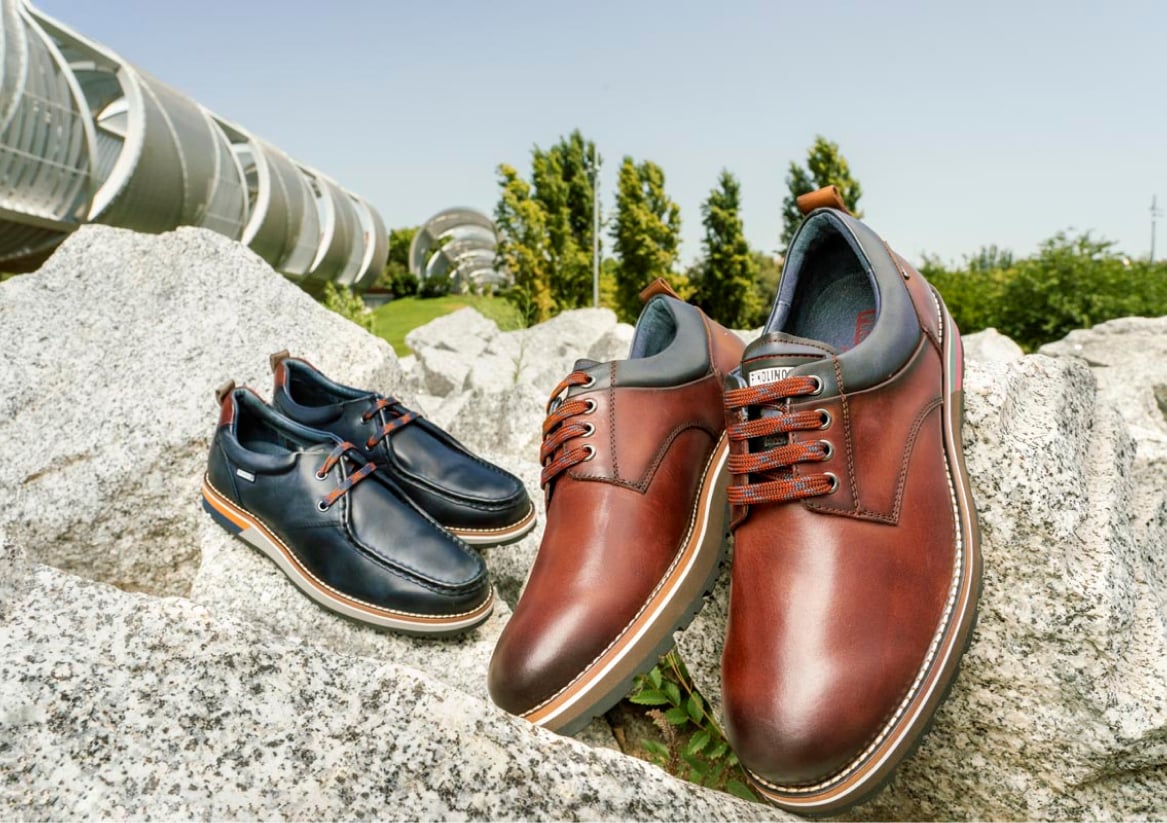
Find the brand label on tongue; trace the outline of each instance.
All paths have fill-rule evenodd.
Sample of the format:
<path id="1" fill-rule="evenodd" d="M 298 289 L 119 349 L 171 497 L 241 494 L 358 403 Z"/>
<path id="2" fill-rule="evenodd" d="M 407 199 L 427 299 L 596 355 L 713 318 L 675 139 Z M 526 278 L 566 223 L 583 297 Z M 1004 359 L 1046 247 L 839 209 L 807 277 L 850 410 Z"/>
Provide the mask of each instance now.
<path id="1" fill-rule="evenodd" d="M 748 377 L 748 382 L 750 387 L 776 382 L 787 377 L 793 369 L 793 366 L 777 366 L 761 368 L 749 372 Z"/>

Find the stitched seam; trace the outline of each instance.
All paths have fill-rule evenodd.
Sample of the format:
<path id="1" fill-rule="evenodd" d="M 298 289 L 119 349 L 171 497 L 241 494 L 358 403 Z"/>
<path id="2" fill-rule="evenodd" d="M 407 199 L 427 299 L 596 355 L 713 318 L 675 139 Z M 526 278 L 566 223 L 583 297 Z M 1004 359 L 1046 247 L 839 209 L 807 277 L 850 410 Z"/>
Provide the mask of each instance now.
<path id="1" fill-rule="evenodd" d="M 490 528 L 478 528 L 448 527 L 448 530 L 456 534 L 490 534 L 508 531 L 520 526 L 524 525 L 531 520 L 533 520 L 535 515 L 534 506 L 532 505 L 525 516 L 518 521 L 507 526 Z"/>
<path id="2" fill-rule="evenodd" d="M 716 457 L 722 437 L 718 441 L 708 459 L 697 488 L 697 498 L 691 511 L 688 527 L 670 565 L 640 608 L 628 623 L 621 629 L 613 640 L 582 669 L 578 675 L 556 692 L 535 706 L 523 713 L 524 717 L 543 708 L 569 689 L 576 683 L 627 634 L 629 629 L 647 609 L 679 564 L 683 551 L 679 550 L 688 545 L 696 524 L 701 501 L 700 492 L 703 486 Z"/>
<path id="3" fill-rule="evenodd" d="M 616 378 L 616 364 L 614 360 L 610 365 L 610 380 L 608 392 L 609 418 L 609 435 L 612 460 L 612 479 L 619 480 L 618 456 L 616 440 L 615 394 Z"/>
<path id="4" fill-rule="evenodd" d="M 843 419 L 849 482 L 854 508 L 859 511 L 861 507 L 855 472 L 849 412 L 849 406 L 846 395 L 843 378 L 839 361 L 837 356 L 831 358 L 836 377 L 839 393 Z"/>
<path id="5" fill-rule="evenodd" d="M 642 493 L 647 491 L 653 480 L 656 472 L 666 456 L 674 441 L 685 431 L 694 430 L 701 431 L 709 435 L 715 442 L 721 437 L 720 432 L 716 432 L 702 425 L 689 423 L 679 425 L 672 430 L 659 448 L 653 460 L 640 480 L 635 482 L 602 475 L 568 473 L 573 479 L 607 482 L 624 487 L 636 490 Z"/>
<path id="6" fill-rule="evenodd" d="M 321 580 L 301 563 L 290 548 L 260 517 L 231 503 L 206 475 L 204 481 L 223 501 L 251 519 L 263 530 L 264 536 L 273 540 L 284 550 L 296 569 L 325 589 L 348 601 L 369 607 L 378 611 L 410 617 L 443 619 L 470 615 L 482 610 L 482 605 L 469 611 L 446 615 L 430 615 L 391 609 L 365 601 L 348 594 L 344 593 Z M 484 604 L 493 600 L 493 589 L 491 589 L 490 596 Z"/>
<path id="7" fill-rule="evenodd" d="M 919 412 L 914 420 L 905 444 L 905 450 L 898 475 L 895 498 L 892 513 L 888 514 L 856 507 L 850 510 L 837 509 L 817 503 L 809 503 L 808 508 L 827 513 L 836 513 L 859 519 L 872 519 L 895 525 L 898 521 L 901 510 L 903 493 L 906 483 L 907 470 L 919 432 L 928 415 L 942 403 L 942 398 L 936 397 Z"/>

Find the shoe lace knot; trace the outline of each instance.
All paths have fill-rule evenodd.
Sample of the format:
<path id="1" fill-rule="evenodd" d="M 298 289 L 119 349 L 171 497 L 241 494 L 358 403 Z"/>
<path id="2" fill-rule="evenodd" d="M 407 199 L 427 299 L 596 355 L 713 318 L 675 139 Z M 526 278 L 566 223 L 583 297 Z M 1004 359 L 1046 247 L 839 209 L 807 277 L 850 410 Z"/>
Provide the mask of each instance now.
<path id="1" fill-rule="evenodd" d="M 740 421 L 727 426 L 730 441 L 747 441 L 746 453 L 730 454 L 727 468 L 739 480 L 728 490 L 729 502 L 736 506 L 789 501 L 833 493 L 838 485 L 838 478 L 831 472 L 794 476 L 794 464 L 826 461 L 833 455 L 833 445 L 824 439 L 807 442 L 790 442 L 788 434 L 797 431 L 825 430 L 831 426 L 831 415 L 824 409 L 791 411 L 791 398 L 821 393 L 823 382 L 816 376 L 793 376 L 760 386 L 730 390 L 725 393 L 724 402 L 729 418 Z M 750 453 L 748 441 L 762 439 L 762 449 Z M 777 414 L 761 415 L 762 408 L 779 410 Z"/>
<path id="2" fill-rule="evenodd" d="M 580 417 L 594 412 L 597 402 L 592 398 L 568 398 L 563 394 L 569 389 L 576 386 L 591 386 L 594 382 L 594 377 L 584 372 L 574 371 L 561 381 L 553 391 L 547 405 L 547 414 L 542 430 L 544 439 L 540 452 L 540 462 L 543 466 L 540 485 L 545 488 L 561 473 L 573 466 L 592 459 L 597 451 L 592 444 L 566 449 L 561 448 L 571 439 L 591 437 L 595 430 L 594 424 L 581 421 Z"/>
<path id="3" fill-rule="evenodd" d="M 377 432 L 366 440 L 366 448 L 371 449 L 391 434 L 417 419 L 420 415 L 416 412 L 406 409 L 395 397 L 377 397 L 369 409 L 362 414 L 362 420 L 366 422 L 378 417 L 383 411 L 390 415 L 388 419 Z"/>
<path id="4" fill-rule="evenodd" d="M 370 461 L 365 463 L 359 469 L 343 477 L 337 487 L 330 492 L 317 503 L 319 511 L 326 511 L 338 500 L 356 485 L 376 470 L 376 464 Z M 349 452 L 359 455 L 361 454 L 352 443 L 346 441 L 333 448 L 316 474 L 317 480 L 324 480 L 333 468 L 340 464 L 344 456 Z"/>

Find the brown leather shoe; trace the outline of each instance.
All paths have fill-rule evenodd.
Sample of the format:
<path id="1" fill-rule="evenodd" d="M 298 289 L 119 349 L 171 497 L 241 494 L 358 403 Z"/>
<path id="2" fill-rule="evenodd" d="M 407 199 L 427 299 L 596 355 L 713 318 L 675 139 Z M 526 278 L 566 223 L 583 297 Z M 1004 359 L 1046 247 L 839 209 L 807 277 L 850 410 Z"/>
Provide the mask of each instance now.
<path id="1" fill-rule="evenodd" d="M 741 339 L 708 319 L 700 310 L 674 298 L 661 280 L 641 294 L 648 301 L 639 319 L 629 359 L 606 364 L 582 360 L 553 393 L 544 427 L 542 482 L 547 496 L 546 532 L 522 595 L 496 646 L 489 670 L 489 692 L 499 707 L 553 730 L 571 734 L 619 701 L 629 690 L 633 676 L 648 669 L 671 644 L 673 632 L 689 622 L 716 576 L 723 550 L 727 518 L 723 386 L 726 373 L 741 361 Z"/>
<path id="2" fill-rule="evenodd" d="M 959 334 L 942 301 L 921 276 L 826 191 L 809 196 L 813 207 L 791 243 L 773 311 L 763 336 L 749 346 L 726 398 L 731 453 L 734 554 L 728 630 L 722 664 L 724 704 L 729 740 L 763 796 L 785 809 L 806 814 L 834 813 L 876 792 L 921 737 L 954 676 L 971 632 L 980 585 L 979 537 L 961 449 L 962 351 Z"/>

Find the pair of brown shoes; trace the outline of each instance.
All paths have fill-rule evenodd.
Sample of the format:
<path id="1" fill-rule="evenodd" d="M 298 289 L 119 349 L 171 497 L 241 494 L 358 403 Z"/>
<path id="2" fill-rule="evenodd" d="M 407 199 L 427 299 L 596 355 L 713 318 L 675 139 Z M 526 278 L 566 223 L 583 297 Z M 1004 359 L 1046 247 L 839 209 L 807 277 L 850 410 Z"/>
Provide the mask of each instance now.
<path id="1" fill-rule="evenodd" d="M 647 289 L 629 359 L 608 364 L 581 360 L 553 394 L 544 428 L 543 484 L 547 498 L 547 528 L 523 595 L 495 650 L 489 677 L 491 695 L 502 708 L 551 729 L 570 734 L 619 701 L 699 608 L 720 567 L 727 521 L 735 539 L 729 619 L 722 664 L 724 709 L 728 739 L 762 795 L 781 807 L 813 815 L 838 811 L 875 792 L 921 737 L 955 673 L 973 625 L 980 580 L 978 537 L 960 440 L 962 351 L 958 331 L 937 293 L 872 231 L 849 215 L 831 188 L 801 198 L 805 219 L 790 246 L 773 311 L 762 336 L 744 349 L 737 337 L 672 295 L 660 281 Z"/>

